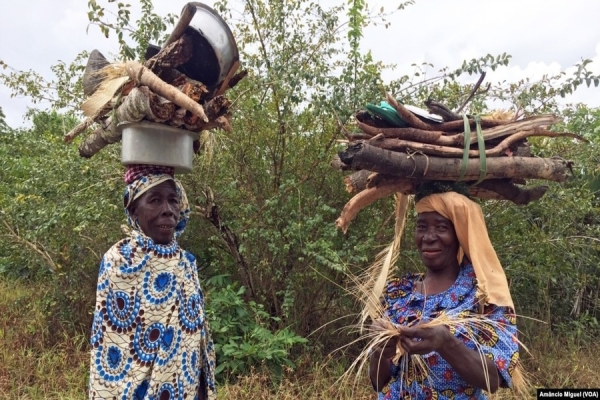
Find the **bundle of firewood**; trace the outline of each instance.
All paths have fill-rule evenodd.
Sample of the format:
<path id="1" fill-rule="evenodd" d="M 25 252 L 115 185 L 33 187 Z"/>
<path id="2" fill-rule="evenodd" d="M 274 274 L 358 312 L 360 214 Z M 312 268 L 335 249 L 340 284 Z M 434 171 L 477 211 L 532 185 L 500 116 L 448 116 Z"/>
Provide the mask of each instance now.
<path id="1" fill-rule="evenodd" d="M 585 141 L 581 136 L 567 132 L 554 132 L 547 129 L 560 120 L 554 115 L 541 115 L 520 119 L 490 116 L 462 116 L 454 114 L 442 104 L 432 101 L 426 103 L 430 113 L 442 117 L 443 122 L 437 123 L 416 114 L 388 95 L 387 102 L 394 108 L 406 127 L 397 127 L 375 114 L 360 110 L 355 116 L 360 133 L 346 133 L 348 147 L 331 162 L 335 169 L 358 171 L 344 177 L 344 182 L 349 193 L 358 193 L 347 203 L 336 224 L 345 232 L 350 222 L 361 209 L 379 199 L 395 193 L 415 194 L 419 186 L 426 181 L 465 182 L 471 196 L 483 199 L 507 200 L 519 204 L 526 204 L 539 199 L 546 193 L 548 186 L 525 187 L 527 180 L 534 179 L 562 182 L 567 179 L 572 163 L 559 157 L 542 158 L 532 155 L 527 141 L 528 137 L 536 136 L 555 137 L 570 137 Z"/>
<path id="2" fill-rule="evenodd" d="M 230 111 L 231 101 L 224 96 L 225 91 L 233 87 L 246 76 L 247 70 L 236 73 L 240 63 L 236 61 L 222 83 L 214 88 L 209 88 L 203 83 L 190 78 L 176 69 L 193 57 L 193 48 L 192 37 L 184 33 L 180 38 L 172 42 L 143 64 L 132 61 L 124 63 L 110 63 L 96 49 L 91 53 L 83 77 L 84 94 L 88 97 L 81 107 L 87 118 L 63 137 L 67 143 L 96 123 L 98 127 L 82 141 L 79 148 L 80 156 L 91 157 L 107 145 L 121 140 L 121 133 L 117 128 L 119 124 L 132 122 L 149 121 L 196 132 L 218 128 L 230 131 Z M 198 152 L 198 143 L 194 143 L 194 150 Z"/>

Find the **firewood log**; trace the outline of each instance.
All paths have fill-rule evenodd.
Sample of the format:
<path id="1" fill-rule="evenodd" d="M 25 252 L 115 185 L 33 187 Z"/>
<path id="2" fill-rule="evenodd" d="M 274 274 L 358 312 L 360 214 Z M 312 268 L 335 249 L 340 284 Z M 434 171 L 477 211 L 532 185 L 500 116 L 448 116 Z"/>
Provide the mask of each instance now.
<path id="1" fill-rule="evenodd" d="M 121 135 L 117 128 L 118 122 L 135 122 L 145 119 L 155 122 L 162 122 L 171 118 L 174 112 L 174 105 L 168 102 L 164 103 L 159 100 L 159 96 L 151 92 L 149 88 L 142 86 L 133 89 L 128 96 L 125 97 L 122 104 L 115 111 L 115 115 L 109 117 L 101 122 L 99 127 L 82 142 L 79 148 L 80 155 L 87 158 L 91 157 L 107 145 L 121 140 Z"/>
<path id="2" fill-rule="evenodd" d="M 423 154 L 409 154 L 382 149 L 366 143 L 360 142 L 349 146 L 346 150 L 339 153 L 340 160 L 346 165 L 355 170 L 364 169 L 388 175 L 423 180 L 443 180 L 456 181 L 460 175 L 462 159 L 434 157 Z M 524 179 L 544 179 L 552 181 L 563 182 L 567 179 L 569 169 L 573 163 L 560 158 L 508 157 L 492 157 L 487 160 L 485 179 L 519 178 Z M 469 159 L 467 163 L 464 181 L 475 181 L 479 179 L 480 171 L 480 159 Z"/>
<path id="3" fill-rule="evenodd" d="M 399 139 L 387 139 L 382 136 L 369 139 L 369 144 L 385 149 L 396 151 L 415 151 L 442 157 L 454 157 L 459 158 L 463 156 L 463 150 L 459 148 Z M 588 141 L 581 136 L 568 132 L 553 132 L 540 128 L 536 128 L 531 130 L 519 132 L 508 137 L 492 148 L 486 149 L 485 154 L 488 157 L 496 157 L 500 155 L 514 143 L 522 140 L 528 137 L 535 136 L 558 137 L 569 137 L 578 139 L 582 141 Z M 468 153 L 469 157 L 480 157 L 479 150 L 470 150 Z"/>

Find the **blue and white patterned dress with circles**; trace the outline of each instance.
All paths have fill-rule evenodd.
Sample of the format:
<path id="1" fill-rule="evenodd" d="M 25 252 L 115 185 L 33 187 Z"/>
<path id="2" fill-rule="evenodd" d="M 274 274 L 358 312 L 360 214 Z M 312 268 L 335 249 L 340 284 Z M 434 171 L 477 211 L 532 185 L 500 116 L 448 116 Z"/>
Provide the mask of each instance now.
<path id="1" fill-rule="evenodd" d="M 106 301 L 106 311 L 111 324 L 119 328 L 130 328 L 138 316 L 141 305 L 140 298 L 134 295 L 130 295 L 126 292 L 122 291 L 114 291 L 109 289 Z"/>
<path id="2" fill-rule="evenodd" d="M 188 383 L 192 384 L 193 382 L 197 380 L 200 375 L 202 367 L 202 364 L 200 360 L 201 357 L 197 350 L 193 350 L 189 353 L 185 351 L 182 355 L 182 366 L 184 377 Z"/>
<path id="3" fill-rule="evenodd" d="M 173 327 L 169 327 L 164 330 L 162 335 L 159 349 L 157 353 L 156 360 L 155 362 L 160 366 L 165 365 L 172 361 L 176 359 L 177 355 L 179 352 L 182 334 L 181 330 L 177 329 Z"/>
<path id="4" fill-rule="evenodd" d="M 95 311 L 93 316 L 93 320 L 91 332 L 90 342 L 92 346 L 99 342 L 99 341 L 102 337 L 103 333 L 102 331 L 103 323 L 103 316 L 101 312 Z"/>
<path id="5" fill-rule="evenodd" d="M 196 399 L 202 378 L 210 400 L 215 399 L 214 364 L 214 349 L 205 319 L 204 299 L 197 276 L 195 259 L 191 258 L 175 242 L 165 246 L 155 244 L 141 233 L 133 230 L 131 238 L 125 239 L 114 245 L 104 256 L 101 264 L 91 339 L 90 399 L 116 398 L 121 399 L 159 399 L 161 392 L 173 399 L 180 398 Z"/>
<path id="6" fill-rule="evenodd" d="M 149 380 L 144 380 L 138 383 L 130 382 L 126 384 L 123 394 L 122 399 L 127 400 L 134 400 L 147 399 L 146 395 L 150 386 Z"/>
<path id="7" fill-rule="evenodd" d="M 166 303 L 175 293 L 177 288 L 175 275 L 171 273 L 167 272 L 154 273 L 150 271 L 146 271 L 144 275 L 143 288 L 143 295 L 147 301 L 155 305 L 160 305 Z"/>
<path id="8" fill-rule="evenodd" d="M 188 297 L 181 293 L 180 298 L 179 311 L 180 321 L 183 327 L 189 331 L 193 332 L 202 327 L 203 317 L 202 298 L 198 294 L 194 294 Z"/>
<path id="9" fill-rule="evenodd" d="M 124 379 L 131 367 L 132 359 L 126 350 L 113 344 L 109 345 L 101 345 L 96 349 L 95 359 L 96 369 L 101 379 L 107 383 L 118 382 Z"/>

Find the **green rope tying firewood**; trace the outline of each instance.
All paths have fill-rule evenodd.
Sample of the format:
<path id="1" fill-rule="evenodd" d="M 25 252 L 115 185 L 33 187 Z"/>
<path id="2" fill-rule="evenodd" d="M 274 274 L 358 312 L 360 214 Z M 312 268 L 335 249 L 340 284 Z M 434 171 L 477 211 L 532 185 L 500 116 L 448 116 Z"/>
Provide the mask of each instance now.
<path id="1" fill-rule="evenodd" d="M 474 185 L 478 184 L 484 180 L 486 176 L 486 161 L 485 142 L 482 131 L 481 124 L 481 117 L 477 114 L 474 118 L 476 129 L 476 134 L 478 143 L 480 166 L 480 173 L 478 181 Z M 469 156 L 469 151 L 471 140 L 471 133 L 470 122 L 467 116 L 463 114 L 464 128 L 464 136 L 463 140 L 464 144 L 463 152 L 463 156 L 461 164 L 460 174 L 457 180 L 458 183 L 464 178 L 467 168 Z"/>

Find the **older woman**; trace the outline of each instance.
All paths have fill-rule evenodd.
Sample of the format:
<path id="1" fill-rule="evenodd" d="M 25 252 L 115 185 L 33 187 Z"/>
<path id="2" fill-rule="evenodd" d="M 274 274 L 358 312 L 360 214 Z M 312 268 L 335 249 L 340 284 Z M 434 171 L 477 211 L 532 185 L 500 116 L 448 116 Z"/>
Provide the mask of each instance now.
<path id="1" fill-rule="evenodd" d="M 510 387 L 513 383 L 513 376 L 519 360 L 517 333 L 513 304 L 504 272 L 489 239 L 481 209 L 477 204 L 461 194 L 452 191 L 432 194 L 417 200 L 415 207 L 418 214 L 416 224 L 415 241 L 426 272 L 389 280 L 385 293 L 385 319 L 389 319 L 397 328 L 401 335 L 390 339 L 385 346 L 376 348 L 370 357 L 370 377 L 375 390 L 379 392 L 379 399 L 486 399 L 483 389 L 494 393 L 499 387 Z M 457 322 L 425 327 L 418 326 L 441 315 Z M 399 343 L 405 354 L 395 363 Z M 425 365 L 417 365 L 413 355 L 420 355 Z M 376 321 L 373 328 L 382 329 L 382 321 Z"/>
<path id="2" fill-rule="evenodd" d="M 100 267 L 91 339 L 91 359 L 89 393 L 90 399 L 216 399 L 214 377 L 214 352 L 204 309 L 204 298 L 197 275 L 196 261 L 193 255 L 180 248 L 176 239 L 183 233 L 189 217 L 188 201 L 183 187 L 173 176 L 173 168 L 137 165 L 128 167 L 125 177 L 127 185 L 124 198 L 124 205 L 131 230 L 128 237 L 113 245 L 103 258 Z"/>

